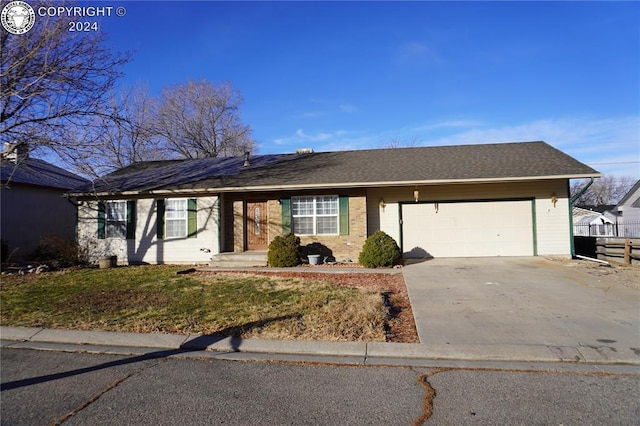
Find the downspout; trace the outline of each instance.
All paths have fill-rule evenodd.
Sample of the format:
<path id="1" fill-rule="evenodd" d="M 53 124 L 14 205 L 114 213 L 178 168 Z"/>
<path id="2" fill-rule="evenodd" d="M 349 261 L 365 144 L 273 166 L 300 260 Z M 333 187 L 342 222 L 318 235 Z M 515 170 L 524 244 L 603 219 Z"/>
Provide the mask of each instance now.
<path id="1" fill-rule="evenodd" d="M 577 194 L 569 198 L 569 211 L 570 233 L 570 247 L 572 259 L 576 257 L 575 250 L 574 234 L 573 225 L 573 203 L 579 199 L 588 189 L 594 182 L 594 178 L 591 177 L 587 185 L 580 190 Z M 567 188 L 569 194 L 570 192 L 569 180 L 567 180 Z"/>
<path id="2" fill-rule="evenodd" d="M 76 244 L 79 244 L 79 209 L 80 203 L 77 203 L 72 200 L 68 193 L 66 193 L 62 195 L 69 203 L 75 207 L 75 216 L 74 239 Z"/>

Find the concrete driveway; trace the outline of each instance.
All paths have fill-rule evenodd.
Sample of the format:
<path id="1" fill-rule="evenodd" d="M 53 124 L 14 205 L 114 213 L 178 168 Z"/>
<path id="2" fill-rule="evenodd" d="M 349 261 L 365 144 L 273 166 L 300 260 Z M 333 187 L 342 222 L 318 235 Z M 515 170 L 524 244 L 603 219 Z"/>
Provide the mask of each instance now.
<path id="1" fill-rule="evenodd" d="M 526 258 L 461 258 L 435 259 L 405 267 L 403 271 L 421 343 L 438 347 L 448 347 L 450 353 L 470 347 L 493 347 L 495 352 L 511 350 L 528 346 L 542 346 L 558 354 L 561 359 L 596 359 L 611 362 L 640 362 L 640 291 L 612 283 L 605 277 L 595 276 L 571 266 L 537 257 Z"/>

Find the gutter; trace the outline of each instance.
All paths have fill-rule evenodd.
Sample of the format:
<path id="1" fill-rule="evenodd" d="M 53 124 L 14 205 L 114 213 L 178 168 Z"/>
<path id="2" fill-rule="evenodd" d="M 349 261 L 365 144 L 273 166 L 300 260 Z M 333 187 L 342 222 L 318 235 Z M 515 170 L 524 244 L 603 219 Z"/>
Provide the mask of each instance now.
<path id="1" fill-rule="evenodd" d="M 570 246 L 571 254 L 572 258 L 576 258 L 574 237 L 573 214 L 573 203 L 579 199 L 588 189 L 594 182 L 594 177 L 590 177 L 590 180 L 587 185 L 583 188 L 575 195 L 569 198 L 569 211 L 570 233 Z M 567 189 L 570 194 L 569 180 L 567 180 L 567 184 L 568 188 Z"/>
<path id="2" fill-rule="evenodd" d="M 423 186 L 453 184 L 509 183 L 514 183 L 535 180 L 570 179 L 591 178 L 593 181 L 593 175 L 551 175 L 543 176 L 492 178 L 453 179 L 433 180 L 387 181 L 327 183 L 313 184 L 306 183 L 302 184 L 286 184 L 255 186 L 237 186 L 185 189 L 167 189 L 140 191 L 135 190 L 118 192 L 76 193 L 70 193 L 70 196 L 79 197 L 88 197 L 141 196 L 188 194 L 218 194 L 228 192 L 250 192 L 283 191 L 314 189 L 334 189 L 357 188 L 384 187 L 409 186 Z M 602 176 L 598 173 L 597 177 Z"/>

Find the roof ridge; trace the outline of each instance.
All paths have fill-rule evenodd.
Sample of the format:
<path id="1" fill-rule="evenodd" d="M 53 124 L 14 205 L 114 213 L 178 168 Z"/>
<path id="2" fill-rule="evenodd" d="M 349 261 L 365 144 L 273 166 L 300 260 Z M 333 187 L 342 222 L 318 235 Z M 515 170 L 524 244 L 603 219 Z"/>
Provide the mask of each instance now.
<path id="1" fill-rule="evenodd" d="M 401 150 L 422 149 L 453 148 L 477 147 L 490 146 L 521 145 L 530 144 L 544 144 L 550 146 L 547 142 L 540 140 L 536 141 L 523 141 L 501 142 L 477 143 L 456 144 L 438 145 L 409 146 L 403 147 L 393 147 L 354 149 L 348 150 L 324 151 L 316 151 L 311 154 L 279 154 L 282 155 L 311 155 L 315 154 L 338 153 L 367 152 L 373 151 L 375 152 Z"/>

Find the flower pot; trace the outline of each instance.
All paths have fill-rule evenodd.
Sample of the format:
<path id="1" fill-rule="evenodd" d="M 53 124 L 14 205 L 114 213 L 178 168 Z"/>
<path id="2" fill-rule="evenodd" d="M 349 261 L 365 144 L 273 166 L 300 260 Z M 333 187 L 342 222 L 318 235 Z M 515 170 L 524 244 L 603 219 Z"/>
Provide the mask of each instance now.
<path id="1" fill-rule="evenodd" d="M 117 256 L 107 256 L 99 259 L 99 268 L 101 269 L 105 269 L 115 267 L 117 266 Z"/>

